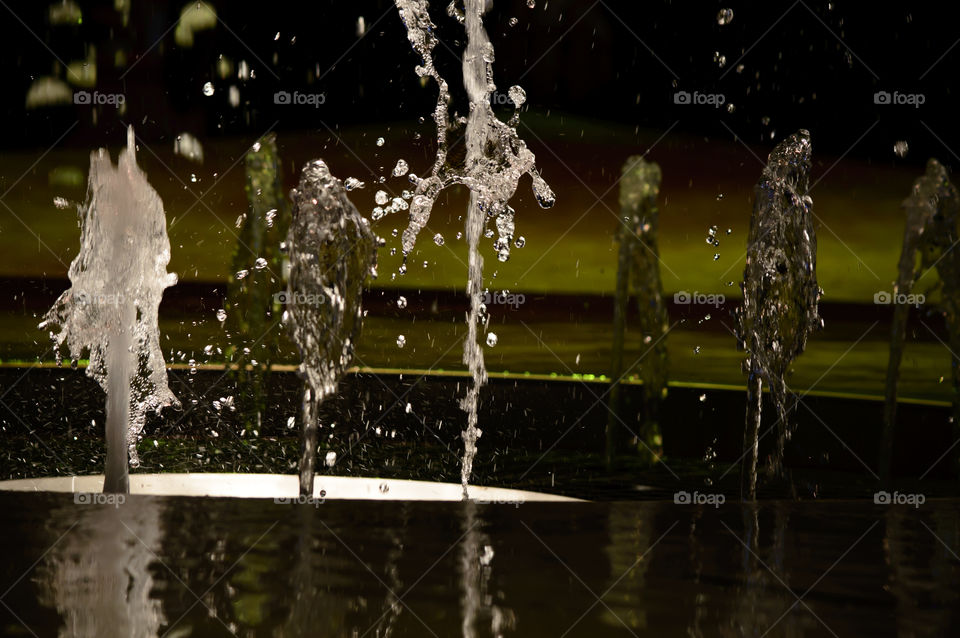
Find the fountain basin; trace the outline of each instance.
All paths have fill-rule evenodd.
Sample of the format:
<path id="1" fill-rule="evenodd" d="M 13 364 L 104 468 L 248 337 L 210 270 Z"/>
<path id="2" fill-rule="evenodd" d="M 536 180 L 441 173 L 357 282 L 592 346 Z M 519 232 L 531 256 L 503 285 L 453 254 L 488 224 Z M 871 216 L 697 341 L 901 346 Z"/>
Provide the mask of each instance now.
<path id="1" fill-rule="evenodd" d="M 299 497 L 299 484 L 297 475 L 276 474 L 204 473 L 167 473 L 163 474 L 130 474 L 130 493 L 139 495 L 170 496 L 286 499 L 296 503 Z M 462 501 L 462 489 L 459 484 L 424 481 L 354 477 L 317 476 L 314 489 L 314 499 L 398 501 Z M 48 477 L 0 481 L 0 491 L 80 493 L 98 493 L 103 490 L 104 475 L 87 475 L 67 477 Z M 586 502 L 579 499 L 540 492 L 481 486 L 469 486 L 468 491 L 472 501 L 498 503 L 555 502 Z"/>

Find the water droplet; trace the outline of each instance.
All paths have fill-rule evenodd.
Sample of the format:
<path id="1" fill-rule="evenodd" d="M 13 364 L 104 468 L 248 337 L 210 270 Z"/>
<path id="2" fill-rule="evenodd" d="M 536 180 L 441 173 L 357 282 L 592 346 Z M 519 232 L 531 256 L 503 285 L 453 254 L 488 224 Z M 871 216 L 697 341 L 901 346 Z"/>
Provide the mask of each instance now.
<path id="1" fill-rule="evenodd" d="M 517 25 L 519 20 L 515 17 L 511 17 L 508 22 L 509 26 L 513 27 Z"/>
<path id="2" fill-rule="evenodd" d="M 375 194 L 375 200 L 378 205 L 383 206 L 387 204 L 389 200 L 389 196 L 386 192 L 382 190 L 378 190 Z"/>
<path id="3" fill-rule="evenodd" d="M 364 182 L 352 177 L 348 177 L 343 183 L 344 187 L 347 191 L 351 191 L 357 189 L 361 189 L 365 186 Z"/>
<path id="4" fill-rule="evenodd" d="M 406 340 L 405 336 L 401 334 L 397 337 L 396 341 L 398 348 L 402 348 L 406 345 Z"/>
<path id="5" fill-rule="evenodd" d="M 254 265 L 256 270 L 262 270 L 266 268 L 268 264 L 267 260 L 261 257 L 257 258 Z"/>
<path id="6" fill-rule="evenodd" d="M 245 269 L 239 271 L 235 274 L 235 278 L 238 280 L 242 280 L 243 279 L 249 274 L 249 270 Z"/>
<path id="7" fill-rule="evenodd" d="M 699 346 L 695 346 L 694 351 L 695 354 L 699 354 L 701 349 L 701 347 Z"/>
<path id="8" fill-rule="evenodd" d="M 708 396 L 704 393 L 699 396 L 699 401 L 701 402 L 705 402 L 707 397 Z"/>
<path id="9" fill-rule="evenodd" d="M 295 424 L 295 417 L 292 416 L 287 419 L 287 428 L 290 429 L 294 428 Z"/>
<path id="10" fill-rule="evenodd" d="M 215 92 L 214 84 L 208 81 L 203 86 L 203 94 L 208 97 L 213 96 Z"/>
<path id="11" fill-rule="evenodd" d="M 225 310 L 223 309 L 218 309 L 216 313 L 216 317 L 218 321 L 223 322 L 227 319 L 227 314 Z"/>
<path id="12" fill-rule="evenodd" d="M 398 308 L 403 309 L 407 307 L 407 299 L 403 296 L 399 296 L 396 303 Z"/>
<path id="13" fill-rule="evenodd" d="M 409 167 L 406 161 L 402 159 L 397 161 L 396 165 L 392 171 L 392 175 L 395 177 L 400 177 L 407 174 L 409 170 Z"/>
<path id="14" fill-rule="evenodd" d="M 536 4 L 536 0 L 527 0 L 526 2 L 526 6 L 531 9 L 535 8 Z"/>
<path id="15" fill-rule="evenodd" d="M 526 102 L 526 94 L 524 89 L 517 85 L 509 87 L 508 96 L 518 109 L 520 107 Z"/>
<path id="16" fill-rule="evenodd" d="M 385 494 L 390 491 L 389 490 L 389 485 L 385 482 L 380 484 L 379 489 L 381 493 Z"/>
<path id="17" fill-rule="evenodd" d="M 205 346 L 203 350 L 205 355 L 212 355 L 213 351 L 213 346 L 209 344 Z"/>
<path id="18" fill-rule="evenodd" d="M 335 465 L 337 458 L 337 453 L 334 451 L 328 451 L 325 456 L 325 463 L 326 467 L 332 467 Z"/>
<path id="19" fill-rule="evenodd" d="M 441 246 L 443 246 L 445 242 L 444 238 L 441 233 L 436 233 L 433 239 L 436 245 Z"/>
<path id="20" fill-rule="evenodd" d="M 384 146 L 385 140 L 383 137 L 379 137 L 376 142 L 376 144 L 379 148 L 380 147 Z"/>
<path id="21" fill-rule="evenodd" d="M 908 142 L 901 140 L 895 143 L 893 148 L 894 152 L 897 156 L 902 158 L 906 156 L 909 150 Z"/>
<path id="22" fill-rule="evenodd" d="M 526 241 L 524 236 L 518 236 L 515 240 L 514 244 L 517 248 L 521 248 L 525 246 L 525 241 Z"/>
<path id="23" fill-rule="evenodd" d="M 486 337 L 486 343 L 489 347 L 493 347 L 497 345 L 498 341 L 498 337 L 494 332 L 489 332 Z"/>
<path id="24" fill-rule="evenodd" d="M 717 19 L 717 23 L 722 26 L 729 24 L 733 20 L 734 16 L 734 11 L 730 8 L 723 8 L 718 12 Z"/>
<path id="25" fill-rule="evenodd" d="M 715 253 L 713 258 L 715 262 L 716 261 L 719 260 L 720 256 L 720 254 L 719 253 Z"/>

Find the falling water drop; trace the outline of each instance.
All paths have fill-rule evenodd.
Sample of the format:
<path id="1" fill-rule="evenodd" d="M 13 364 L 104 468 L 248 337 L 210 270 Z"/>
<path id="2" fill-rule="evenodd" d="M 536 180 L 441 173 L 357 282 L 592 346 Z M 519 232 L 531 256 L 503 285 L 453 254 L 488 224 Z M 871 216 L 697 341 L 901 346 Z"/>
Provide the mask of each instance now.
<path id="1" fill-rule="evenodd" d="M 213 96 L 215 92 L 214 84 L 208 81 L 203 86 L 203 94 L 208 97 Z"/>
<path id="2" fill-rule="evenodd" d="M 717 15 L 717 23 L 722 26 L 729 24 L 733 20 L 734 16 L 734 11 L 730 8 L 722 8 Z"/>
<path id="3" fill-rule="evenodd" d="M 403 296 L 399 296 L 396 302 L 398 308 L 401 309 L 405 309 L 407 306 L 407 299 Z M 402 334 L 401 337 L 402 339 Z"/>
<path id="4" fill-rule="evenodd" d="M 443 246 L 445 242 L 444 238 L 441 233 L 436 233 L 433 239 L 436 245 L 441 246 Z"/>
<path id="5" fill-rule="evenodd" d="M 406 340 L 405 336 L 401 334 L 397 337 L 396 341 L 398 348 L 402 348 L 406 345 Z"/>
<path id="6" fill-rule="evenodd" d="M 497 345 L 498 341 L 498 336 L 492 332 L 488 332 L 486 339 L 486 343 L 489 347 L 493 347 Z"/>

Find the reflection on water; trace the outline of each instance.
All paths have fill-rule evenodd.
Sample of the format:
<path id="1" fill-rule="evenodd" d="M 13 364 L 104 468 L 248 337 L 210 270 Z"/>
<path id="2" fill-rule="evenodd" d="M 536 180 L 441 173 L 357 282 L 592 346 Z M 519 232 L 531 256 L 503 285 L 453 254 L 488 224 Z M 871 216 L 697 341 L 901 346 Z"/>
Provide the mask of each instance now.
<path id="1" fill-rule="evenodd" d="M 156 636 L 161 625 L 167 622 L 162 610 L 161 600 L 153 595 L 154 583 L 151 568 L 162 540 L 160 523 L 165 503 L 137 499 L 136 503 L 113 506 L 73 505 L 51 511 L 51 523 L 56 524 L 68 519 L 74 522 L 43 558 L 37 570 L 38 594 L 42 603 L 55 608 L 63 621 L 58 635 L 67 638 L 95 638 L 113 635 L 135 638 Z"/>
<path id="2" fill-rule="evenodd" d="M 960 632 L 960 502 L 931 499 L 920 508 L 884 507 L 868 502 L 767 502 L 703 507 L 662 502 L 565 504 L 393 503 L 328 502 L 311 505 L 280 505 L 264 500 L 132 498 L 120 506 L 75 505 L 69 495 L 0 495 L 0 534 L 16 552 L 5 552 L 0 567 L 0 635 L 73 636 L 338 636 L 360 638 L 392 636 L 688 636 L 692 637 L 951 636 Z"/>

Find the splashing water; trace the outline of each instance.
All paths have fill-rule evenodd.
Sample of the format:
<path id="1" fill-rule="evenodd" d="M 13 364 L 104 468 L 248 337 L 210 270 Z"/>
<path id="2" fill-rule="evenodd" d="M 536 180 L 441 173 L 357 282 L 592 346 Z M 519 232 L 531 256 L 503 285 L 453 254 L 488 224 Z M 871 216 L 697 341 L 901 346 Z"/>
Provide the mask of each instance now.
<path id="1" fill-rule="evenodd" d="M 167 375 L 159 341 L 158 308 L 164 289 L 177 283 L 176 275 L 165 271 L 171 255 L 163 203 L 137 164 L 134 131 L 129 127 L 126 148 L 121 151 L 116 168 L 105 148 L 92 153 L 86 202 L 79 210 L 81 222 L 81 247 L 68 272 L 72 286 L 60 296 L 39 327 L 58 326 L 60 331 L 50 333 L 60 364 L 62 347 L 67 344 L 72 360 L 80 359 L 84 351 L 90 351 L 87 372 L 107 393 L 106 420 L 107 455 L 104 492 L 128 492 L 127 455 L 133 468 L 140 466 L 135 446 L 149 412 L 179 404 L 167 385 Z"/>
<path id="2" fill-rule="evenodd" d="M 448 107 L 450 100 L 449 86 L 434 66 L 432 52 L 437 44 L 436 27 L 429 17 L 427 0 L 395 0 L 412 46 L 422 58 L 422 64 L 416 70 L 419 77 L 432 77 L 438 85 L 438 96 L 433 118 L 437 128 L 437 154 L 430 175 L 417 181 L 409 212 L 409 224 L 402 234 L 404 261 L 414 247 L 419 232 L 426 226 L 437 198 L 443 189 L 455 184 L 466 185 L 471 191 L 465 230 L 469 249 L 467 294 L 471 298 L 463 360 L 470 370 L 473 382 L 461 404 L 468 416 L 467 429 L 462 433 L 465 448 L 461 476 L 465 499 L 480 431 L 477 427 L 477 404 L 480 390 L 487 380 L 482 348 L 478 340 L 478 326 L 485 317 L 483 309 L 483 258 L 478 251 L 487 221 L 494 219 L 500 234 L 495 244 L 500 262 L 509 259 L 514 229 L 514 211 L 507 203 L 515 192 L 521 176 L 530 175 L 535 196 L 541 207 L 548 208 L 555 202 L 555 194 L 536 171 L 534 155 L 516 132 L 517 113 L 508 125 L 494 116 L 490 97 L 496 89 L 493 79 L 494 50 L 482 22 L 483 15 L 493 4 L 488 0 L 466 0 L 463 21 L 467 35 L 467 45 L 463 60 L 463 80 L 470 103 L 470 111 L 466 127 L 466 159 L 463 167 L 452 167 L 447 162 L 447 133 L 450 126 Z"/>
<path id="3" fill-rule="evenodd" d="M 298 187 L 292 192 L 293 214 L 286 243 L 290 261 L 290 269 L 284 317 L 290 335 L 301 353 L 300 373 L 307 383 L 302 403 L 303 447 L 300 465 L 300 493 L 306 495 L 313 495 L 314 470 L 317 447 L 318 409 L 323 399 L 335 392 L 338 381 L 352 360 L 362 321 L 361 299 L 363 286 L 368 274 L 375 276 L 376 246 L 369 223 L 347 198 L 345 184 L 332 175 L 324 161 L 314 160 L 303 169 Z"/>
<path id="4" fill-rule="evenodd" d="M 906 221 L 896 283 L 890 301 L 894 306 L 890 350 L 886 381 L 884 420 L 880 459 L 881 478 L 886 481 L 890 478 L 899 371 L 903 353 L 909 309 L 907 299 L 921 273 L 936 267 L 942 289 L 942 309 L 945 313 L 951 350 L 960 346 L 960 262 L 951 249 L 957 240 L 957 221 L 960 198 L 957 190 L 949 180 L 947 170 L 935 159 L 929 159 L 925 174 L 915 181 L 911 193 L 902 204 L 906 214 Z M 954 387 L 954 417 L 956 426 L 960 393 L 960 371 L 955 361 L 951 367 Z M 917 253 L 921 255 L 921 269 L 917 268 Z"/>
<path id="5" fill-rule="evenodd" d="M 769 158 L 761 179 L 754 189 L 755 200 L 749 236 L 743 286 L 743 303 L 738 312 L 739 346 L 747 352 L 743 370 L 748 373 L 748 395 L 741 486 L 744 498 L 755 499 L 759 428 L 761 419 L 762 383 L 767 384 L 778 415 L 778 437 L 769 468 L 777 475 L 781 472 L 783 450 L 790 433 L 787 417 L 785 374 L 793 360 L 804 351 L 808 334 L 823 326 L 817 310 L 821 294 L 816 277 L 816 238 L 813 225 L 812 200 L 808 194 L 811 163 L 811 145 L 808 131 L 801 130 L 776 146 Z"/>

